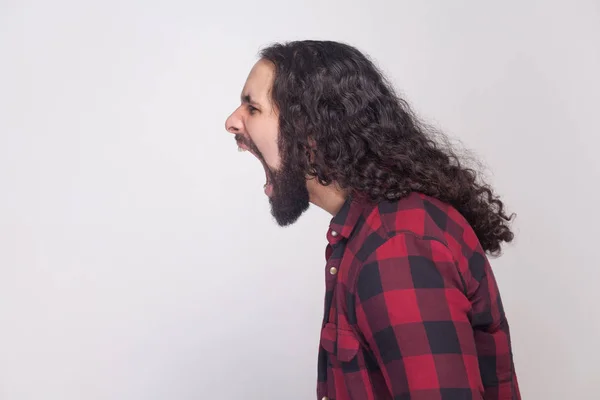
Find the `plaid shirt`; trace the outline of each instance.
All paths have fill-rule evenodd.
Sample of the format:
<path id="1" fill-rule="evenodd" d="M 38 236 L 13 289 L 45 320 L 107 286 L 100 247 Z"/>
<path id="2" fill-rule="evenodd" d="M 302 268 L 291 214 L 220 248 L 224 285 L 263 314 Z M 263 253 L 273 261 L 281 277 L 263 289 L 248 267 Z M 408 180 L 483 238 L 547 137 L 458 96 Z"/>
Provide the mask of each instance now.
<path id="1" fill-rule="evenodd" d="M 453 208 L 437 200 L 421 194 L 414 193 L 401 201 L 367 205 L 349 199 L 332 221 L 327 235 L 325 315 L 322 328 L 319 352 L 317 399 L 344 400 L 398 400 L 521 399 L 514 369 L 508 325 L 492 270 L 473 230 L 462 216 Z"/>

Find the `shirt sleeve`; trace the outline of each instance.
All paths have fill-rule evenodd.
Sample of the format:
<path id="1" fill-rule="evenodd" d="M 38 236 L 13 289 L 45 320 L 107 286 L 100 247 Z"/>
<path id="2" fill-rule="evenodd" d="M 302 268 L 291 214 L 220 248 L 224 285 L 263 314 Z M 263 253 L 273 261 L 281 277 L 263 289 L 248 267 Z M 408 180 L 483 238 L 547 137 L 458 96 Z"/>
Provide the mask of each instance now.
<path id="1" fill-rule="evenodd" d="M 491 282 L 482 277 L 486 284 L 471 297 L 450 250 L 438 240 L 421 238 L 407 232 L 388 238 L 367 260 L 360 270 L 356 283 L 355 298 L 357 327 L 368 343 L 393 398 L 420 399 L 519 399 L 513 374 L 508 334 L 500 328 L 504 318 L 499 301 L 493 303 L 491 295 L 481 292 L 489 289 L 489 284 L 496 285 L 492 277 Z M 481 332 L 475 332 L 471 322 L 473 314 L 473 300 L 488 318 Z M 484 380 L 480 371 L 479 352 L 494 364 Z"/>

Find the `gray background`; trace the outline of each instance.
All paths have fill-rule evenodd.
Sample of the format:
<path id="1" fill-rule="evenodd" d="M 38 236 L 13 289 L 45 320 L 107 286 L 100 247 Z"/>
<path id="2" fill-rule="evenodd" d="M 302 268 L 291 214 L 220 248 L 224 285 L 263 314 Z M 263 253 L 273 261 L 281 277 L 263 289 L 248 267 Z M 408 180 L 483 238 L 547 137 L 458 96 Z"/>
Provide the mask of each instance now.
<path id="1" fill-rule="evenodd" d="M 242 86 L 260 47 L 277 40 L 308 38 L 343 40 L 371 54 L 422 117 L 464 143 L 488 164 L 490 178 L 512 211 L 518 212 L 517 241 L 493 262 L 513 332 L 516 363 L 524 399 L 596 399 L 600 392 L 599 233 L 598 197 L 600 178 L 598 108 L 600 104 L 600 7 L 598 1 L 440 1 L 263 1 L 10 1 L 0 0 L 0 400 L 208 399 L 314 399 L 319 327 L 322 315 L 325 234 L 330 216 L 315 207 L 292 228 L 282 230 L 272 222 L 263 189 L 264 171 L 255 158 L 237 152 L 232 136 L 224 131 L 224 120 L 237 105 Z"/>

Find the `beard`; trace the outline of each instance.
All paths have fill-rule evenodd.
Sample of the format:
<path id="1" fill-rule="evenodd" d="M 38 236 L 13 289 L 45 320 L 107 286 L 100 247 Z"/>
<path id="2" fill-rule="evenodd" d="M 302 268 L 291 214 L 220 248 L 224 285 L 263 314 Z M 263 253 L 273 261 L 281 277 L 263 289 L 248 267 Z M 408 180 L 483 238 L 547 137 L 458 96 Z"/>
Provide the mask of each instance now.
<path id="1" fill-rule="evenodd" d="M 271 213 L 279 225 L 283 227 L 293 224 L 309 208 L 309 195 L 304 174 L 292 165 L 290 163 L 287 157 L 282 157 L 281 167 L 276 170 L 272 170 L 266 162 L 264 157 L 258 148 L 252 140 L 241 135 L 236 135 L 235 139 L 249 148 L 250 150 L 262 163 L 268 178 L 267 185 L 272 185 L 272 192 L 269 197 L 269 201 L 271 206 Z"/>
<path id="2" fill-rule="evenodd" d="M 279 170 L 273 172 L 269 169 L 267 173 L 269 173 L 273 190 L 272 194 L 269 198 L 272 214 L 278 224 L 283 227 L 293 224 L 309 207 L 309 195 L 304 174 L 300 171 L 296 171 L 284 162 Z"/>

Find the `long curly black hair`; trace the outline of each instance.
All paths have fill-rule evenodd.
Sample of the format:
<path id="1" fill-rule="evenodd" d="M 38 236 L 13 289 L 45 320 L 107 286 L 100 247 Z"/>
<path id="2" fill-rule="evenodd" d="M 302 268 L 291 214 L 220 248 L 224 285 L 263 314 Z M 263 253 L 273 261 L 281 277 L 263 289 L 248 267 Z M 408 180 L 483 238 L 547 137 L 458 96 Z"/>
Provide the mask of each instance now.
<path id="1" fill-rule="evenodd" d="M 280 148 L 291 165 L 325 185 L 335 183 L 355 196 L 374 202 L 397 200 L 413 192 L 420 192 L 450 204 L 465 217 L 474 230 L 484 250 L 491 255 L 499 255 L 502 242 L 511 242 L 514 236 L 509 226 L 513 216 L 506 213 L 503 203 L 488 183 L 482 182 L 476 169 L 466 166 L 464 160 L 443 135 L 428 128 L 418 120 L 405 100 L 396 95 L 391 85 L 368 57 L 350 45 L 329 41 L 296 41 L 275 44 L 261 50 L 260 57 L 274 64 L 275 74 L 271 95 L 274 106 L 279 110 Z"/>

